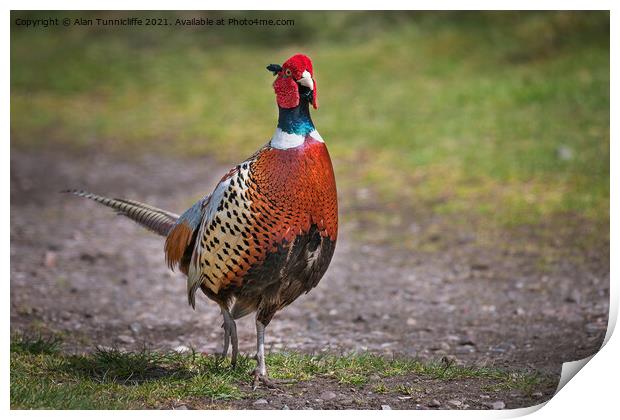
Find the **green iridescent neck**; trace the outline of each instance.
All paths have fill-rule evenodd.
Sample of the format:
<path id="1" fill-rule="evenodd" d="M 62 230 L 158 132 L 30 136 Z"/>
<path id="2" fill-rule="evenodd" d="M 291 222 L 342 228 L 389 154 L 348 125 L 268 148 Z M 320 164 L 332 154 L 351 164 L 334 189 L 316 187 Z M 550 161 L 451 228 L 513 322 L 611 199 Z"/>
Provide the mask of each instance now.
<path id="1" fill-rule="evenodd" d="M 277 127 L 289 134 L 296 134 L 304 136 L 316 129 L 315 128 L 310 115 L 309 107 L 312 96 L 312 91 L 304 87 L 300 87 L 300 100 L 298 106 L 293 108 L 283 108 L 279 107 L 279 115 Z"/>

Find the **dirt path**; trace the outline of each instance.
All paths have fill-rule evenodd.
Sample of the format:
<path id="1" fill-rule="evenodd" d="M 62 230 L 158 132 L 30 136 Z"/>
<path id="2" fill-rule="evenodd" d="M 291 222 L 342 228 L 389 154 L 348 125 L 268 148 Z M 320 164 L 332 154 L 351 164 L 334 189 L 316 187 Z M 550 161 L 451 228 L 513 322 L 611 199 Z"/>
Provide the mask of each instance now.
<path id="1" fill-rule="evenodd" d="M 441 251 L 412 253 L 393 246 L 369 245 L 355 240 L 355 229 L 360 229 L 346 207 L 340 210 L 343 224 L 333 263 L 319 286 L 277 315 L 267 330 L 267 349 L 272 352 L 288 349 L 304 352 L 326 351 L 331 352 L 371 351 L 376 353 L 412 355 L 428 360 L 453 355 L 460 363 L 485 365 L 558 374 L 562 362 L 586 357 L 599 349 L 607 325 L 609 268 L 604 256 L 583 255 L 574 263 L 567 258 L 542 271 L 531 254 L 523 253 L 508 254 L 464 240 L 442 245 Z M 62 332 L 67 351 L 92 350 L 96 345 L 135 349 L 144 347 L 170 349 L 186 346 L 210 353 L 221 347 L 220 310 L 202 297 L 193 312 L 187 304 L 184 279 L 180 274 L 168 272 L 163 260 L 163 240 L 91 202 L 59 194 L 60 190 L 74 186 L 103 194 L 132 198 L 178 212 L 209 191 L 227 168 L 206 160 L 170 160 L 152 156 L 121 160 L 106 154 L 69 154 L 58 151 L 43 151 L 36 154 L 13 151 L 11 158 L 11 330 Z M 252 352 L 255 338 L 251 316 L 239 322 L 241 352 Z M 527 400 L 515 397 L 509 406 L 527 406 L 549 397 L 540 395 Z M 415 223 L 422 230 L 429 221 L 422 220 Z"/>

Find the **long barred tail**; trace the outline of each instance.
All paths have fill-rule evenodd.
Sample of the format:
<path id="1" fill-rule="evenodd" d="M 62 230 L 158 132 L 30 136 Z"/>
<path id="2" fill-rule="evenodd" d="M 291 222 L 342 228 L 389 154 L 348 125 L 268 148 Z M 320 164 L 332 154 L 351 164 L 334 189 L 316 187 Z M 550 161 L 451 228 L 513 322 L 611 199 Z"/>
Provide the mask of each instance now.
<path id="1" fill-rule="evenodd" d="M 67 190 L 63 193 L 69 193 L 81 197 L 87 198 L 113 209 L 119 214 L 127 217 L 149 230 L 166 237 L 170 230 L 175 224 L 179 217 L 178 215 L 151 206 L 146 204 L 131 200 L 105 197 L 81 190 Z"/>

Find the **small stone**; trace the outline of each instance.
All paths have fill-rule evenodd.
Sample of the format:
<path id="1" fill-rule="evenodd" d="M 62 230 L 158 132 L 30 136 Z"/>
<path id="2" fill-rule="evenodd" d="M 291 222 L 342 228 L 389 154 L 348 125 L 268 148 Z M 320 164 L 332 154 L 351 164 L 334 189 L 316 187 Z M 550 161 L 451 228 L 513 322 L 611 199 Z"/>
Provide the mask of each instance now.
<path id="1" fill-rule="evenodd" d="M 56 266 L 57 260 L 57 255 L 55 252 L 51 251 L 47 251 L 45 254 L 44 259 L 44 266 L 47 268 L 53 268 Z"/>
<path id="2" fill-rule="evenodd" d="M 189 347 L 182 345 L 178 345 L 180 346 L 176 346 L 173 350 L 178 353 L 184 353 L 191 352 L 191 350 Z"/>
<path id="3" fill-rule="evenodd" d="M 441 405 L 440 401 L 439 401 L 435 399 L 428 404 L 428 407 L 435 408 L 440 407 Z"/>
<path id="4" fill-rule="evenodd" d="M 450 345 L 449 344 L 445 342 L 442 342 L 438 344 L 434 344 L 429 347 L 430 350 L 433 351 L 444 350 L 448 350 L 450 349 Z"/>
<path id="5" fill-rule="evenodd" d="M 446 366 L 449 367 L 453 365 L 458 363 L 458 359 L 453 355 L 446 355 L 441 358 L 441 362 Z"/>
<path id="6" fill-rule="evenodd" d="M 579 304 L 581 301 L 581 293 L 577 290 L 573 290 L 570 294 L 570 295 L 565 298 L 565 301 L 569 303 L 575 303 Z"/>
<path id="7" fill-rule="evenodd" d="M 410 326 L 416 326 L 417 324 L 417 320 L 413 318 L 408 318 L 406 322 L 407 325 Z"/>
<path id="8" fill-rule="evenodd" d="M 138 334 L 142 331 L 142 327 L 141 324 L 137 322 L 132 322 L 129 327 L 132 332 L 136 334 Z"/>
<path id="9" fill-rule="evenodd" d="M 468 337 L 462 337 L 458 342 L 459 345 L 464 345 L 475 346 L 475 343 L 472 338 Z"/>
<path id="10" fill-rule="evenodd" d="M 336 398 L 337 395 L 332 391 L 324 391 L 319 395 L 320 399 L 325 400 L 331 400 L 335 398 Z"/>
<path id="11" fill-rule="evenodd" d="M 96 260 L 96 257 L 93 255 L 86 253 L 82 253 L 80 256 L 80 260 L 92 263 Z"/>
<path id="12" fill-rule="evenodd" d="M 317 318 L 310 317 L 307 321 L 307 326 L 309 330 L 316 330 L 320 327 L 320 323 Z"/>
<path id="13" fill-rule="evenodd" d="M 436 242 L 440 240 L 442 236 L 437 233 L 434 234 L 431 234 L 428 238 L 429 241 L 432 242 Z"/>
<path id="14" fill-rule="evenodd" d="M 338 310 L 336 309 L 332 309 L 329 311 L 329 315 L 332 316 L 334 316 L 338 314 Z"/>
<path id="15" fill-rule="evenodd" d="M 63 248 L 60 244 L 54 243 L 49 243 L 47 247 L 49 251 L 58 251 L 62 249 Z"/>
<path id="16" fill-rule="evenodd" d="M 117 337 L 119 341 L 120 341 L 127 344 L 131 344 L 135 342 L 135 340 L 133 337 L 126 335 L 120 335 Z"/>
<path id="17" fill-rule="evenodd" d="M 474 353 L 476 350 L 477 349 L 473 346 L 469 345 L 465 345 L 463 346 L 459 346 L 456 350 L 455 352 L 458 354 L 465 354 Z"/>
<path id="18" fill-rule="evenodd" d="M 391 407 L 388 405 L 381 405 L 381 409 L 384 410 L 391 410 Z"/>
<path id="19" fill-rule="evenodd" d="M 486 406 L 492 409 L 496 410 L 500 410 L 505 408 L 505 403 L 502 401 L 494 401 L 496 402 L 489 403 L 485 403 Z"/>
<path id="20" fill-rule="evenodd" d="M 262 399 L 258 399 L 252 403 L 256 406 L 261 405 L 267 405 L 268 403 L 269 402 L 265 399 L 264 399 L 260 398 Z"/>
<path id="21" fill-rule="evenodd" d="M 535 397 L 542 397 L 543 395 L 543 393 L 541 392 L 536 392 L 532 393 L 532 396 Z"/>
<path id="22" fill-rule="evenodd" d="M 284 405 L 282 408 L 282 410 L 289 410 L 290 408 L 289 409 L 288 405 Z"/>
<path id="23" fill-rule="evenodd" d="M 490 268 L 488 264 L 481 262 L 476 262 L 478 263 L 473 263 L 470 268 L 473 270 L 484 271 L 484 270 L 488 270 Z"/>
<path id="24" fill-rule="evenodd" d="M 381 378 L 380 376 L 376 374 L 373 374 L 369 376 L 370 381 L 371 381 L 375 382 L 380 380 Z"/>
<path id="25" fill-rule="evenodd" d="M 450 400 L 449 399 L 448 404 L 454 405 L 452 406 L 460 407 L 462 404 L 462 402 L 458 400 Z"/>
<path id="26" fill-rule="evenodd" d="M 564 161 L 568 161 L 573 159 L 573 151 L 570 147 L 563 145 L 562 145 L 557 148 L 557 156 L 560 160 Z"/>
<path id="27" fill-rule="evenodd" d="M 177 407 L 173 408 L 176 410 L 188 410 L 188 407 L 186 405 L 182 405 Z"/>

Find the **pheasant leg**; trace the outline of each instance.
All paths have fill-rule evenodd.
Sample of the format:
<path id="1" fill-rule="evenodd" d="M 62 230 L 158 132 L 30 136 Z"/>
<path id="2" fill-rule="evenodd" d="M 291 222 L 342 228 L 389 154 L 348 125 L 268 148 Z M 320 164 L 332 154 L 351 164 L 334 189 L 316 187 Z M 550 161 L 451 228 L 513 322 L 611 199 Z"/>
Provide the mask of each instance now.
<path id="1" fill-rule="evenodd" d="M 265 325 L 260 322 L 261 321 L 256 320 L 257 344 L 257 352 L 256 354 L 257 366 L 252 373 L 254 378 L 253 385 L 253 390 L 256 390 L 259 384 L 262 383 L 266 386 L 272 388 L 274 387 L 274 383 L 269 379 L 267 375 L 267 371 L 265 362 L 264 345 L 264 337 Z"/>
<path id="2" fill-rule="evenodd" d="M 232 348 L 231 365 L 234 366 L 236 365 L 238 356 L 238 342 L 236 324 L 234 319 L 228 310 L 223 312 L 224 322 L 224 329 L 228 331 L 228 335 L 232 344 Z M 226 341 L 226 334 L 225 336 L 225 351 L 224 356 L 226 356 L 228 349 L 228 344 Z"/>
<path id="3" fill-rule="evenodd" d="M 222 359 L 226 357 L 232 340 L 232 354 L 231 363 L 234 367 L 237 361 L 238 355 L 238 344 L 236 324 L 230 313 L 226 307 L 222 307 L 222 313 L 224 321 L 222 327 L 224 330 L 224 339 L 223 348 L 221 354 Z"/>

